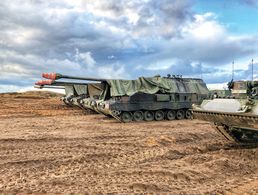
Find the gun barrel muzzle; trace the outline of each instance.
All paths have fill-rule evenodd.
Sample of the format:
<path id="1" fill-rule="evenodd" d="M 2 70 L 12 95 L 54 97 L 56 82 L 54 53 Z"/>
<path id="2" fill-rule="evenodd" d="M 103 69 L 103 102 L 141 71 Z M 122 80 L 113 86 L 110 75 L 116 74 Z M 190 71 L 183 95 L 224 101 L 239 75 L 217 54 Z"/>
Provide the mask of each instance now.
<path id="1" fill-rule="evenodd" d="M 55 73 L 42 73 L 42 77 L 47 79 L 56 80 L 57 78 L 57 74 Z"/>
<path id="2" fill-rule="evenodd" d="M 49 85 L 53 84 L 53 80 L 43 80 L 36 82 L 35 85 Z"/>
<path id="3" fill-rule="evenodd" d="M 34 85 L 34 88 L 41 89 L 44 87 L 41 85 Z M 36 84 L 36 83 L 35 82 L 35 84 Z"/>
<path id="4" fill-rule="evenodd" d="M 94 81 L 103 82 L 104 82 L 108 79 L 97 78 L 87 77 L 73 76 L 65 75 L 57 73 L 43 73 L 42 76 L 44 78 L 53 80 L 64 79 L 82 80 Z"/>

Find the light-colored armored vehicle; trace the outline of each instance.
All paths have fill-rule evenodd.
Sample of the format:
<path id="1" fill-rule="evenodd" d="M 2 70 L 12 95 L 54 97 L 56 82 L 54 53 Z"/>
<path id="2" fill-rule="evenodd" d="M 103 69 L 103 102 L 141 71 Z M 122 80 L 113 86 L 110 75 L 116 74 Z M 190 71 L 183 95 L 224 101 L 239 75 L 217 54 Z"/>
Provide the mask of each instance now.
<path id="1" fill-rule="evenodd" d="M 229 88 L 231 91 L 231 96 L 226 98 L 215 98 L 211 100 L 204 100 L 200 106 L 193 106 L 193 112 L 194 118 L 198 119 L 213 122 L 215 129 L 227 139 L 233 141 L 240 143 L 258 143 L 258 81 L 233 81 L 229 83 Z"/>

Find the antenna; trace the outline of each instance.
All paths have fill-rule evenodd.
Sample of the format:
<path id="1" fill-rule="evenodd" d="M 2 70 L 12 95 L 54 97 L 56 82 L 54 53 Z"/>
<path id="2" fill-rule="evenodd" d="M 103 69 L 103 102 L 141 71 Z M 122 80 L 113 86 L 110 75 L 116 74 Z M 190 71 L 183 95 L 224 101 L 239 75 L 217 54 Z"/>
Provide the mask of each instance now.
<path id="1" fill-rule="evenodd" d="M 252 65 L 251 63 L 252 67 L 251 66 L 252 73 L 252 82 L 254 80 L 253 69 L 253 62 L 254 60 L 252 58 Z"/>
<path id="2" fill-rule="evenodd" d="M 234 61 L 233 59 L 232 66 L 232 80 L 234 80 Z"/>
<path id="3" fill-rule="evenodd" d="M 202 67 L 202 63 L 200 63 L 201 76 L 201 79 L 203 79 L 203 72 Z"/>

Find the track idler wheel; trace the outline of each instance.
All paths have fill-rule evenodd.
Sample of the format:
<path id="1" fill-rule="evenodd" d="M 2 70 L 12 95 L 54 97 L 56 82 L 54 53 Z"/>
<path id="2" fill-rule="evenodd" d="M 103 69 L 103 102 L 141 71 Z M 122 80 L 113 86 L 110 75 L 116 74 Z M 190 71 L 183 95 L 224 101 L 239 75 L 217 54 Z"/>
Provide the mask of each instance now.
<path id="1" fill-rule="evenodd" d="M 121 120 L 124 122 L 131 122 L 133 118 L 132 114 L 129 112 L 122 112 L 121 116 Z"/>
<path id="2" fill-rule="evenodd" d="M 161 110 L 159 110 L 155 112 L 154 117 L 156 121 L 159 121 L 164 120 L 165 115 L 163 111 Z"/>
<path id="3" fill-rule="evenodd" d="M 153 121 L 154 119 L 154 115 L 152 111 L 145 111 L 144 114 L 144 120 L 147 121 Z"/>
<path id="4" fill-rule="evenodd" d="M 169 110 L 168 112 L 167 110 L 166 117 L 168 120 L 174 120 L 176 117 L 176 112 L 173 110 Z"/>
<path id="5" fill-rule="evenodd" d="M 139 122 L 139 121 L 143 121 L 144 117 L 144 115 L 142 111 L 135 111 L 133 114 L 133 120 Z"/>
<path id="6" fill-rule="evenodd" d="M 178 110 L 176 114 L 176 118 L 179 120 L 184 119 L 185 118 L 185 114 L 184 110 Z"/>

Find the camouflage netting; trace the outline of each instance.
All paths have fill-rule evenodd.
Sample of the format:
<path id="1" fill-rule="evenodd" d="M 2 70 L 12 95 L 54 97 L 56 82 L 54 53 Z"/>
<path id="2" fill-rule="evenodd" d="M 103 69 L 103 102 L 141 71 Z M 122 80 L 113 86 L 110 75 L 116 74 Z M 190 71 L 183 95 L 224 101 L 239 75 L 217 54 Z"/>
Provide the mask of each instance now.
<path id="1" fill-rule="evenodd" d="M 91 96 L 89 97 L 99 96 L 103 90 L 103 84 L 99 83 L 87 83 L 89 84 L 81 85 L 69 85 L 65 86 L 65 90 L 66 96 L 77 95 L 88 94 Z"/>
<path id="2" fill-rule="evenodd" d="M 87 94 L 87 85 L 66 85 L 65 88 L 65 92 L 66 96 L 77 95 Z"/>
<path id="3" fill-rule="evenodd" d="M 77 95 L 87 94 L 87 85 L 73 85 L 76 93 L 77 93 Z"/>
<path id="4" fill-rule="evenodd" d="M 174 93 L 178 92 L 185 93 L 190 93 L 207 94 L 208 90 L 206 86 L 202 80 L 198 79 L 191 79 L 181 78 L 183 79 L 178 78 L 174 78 L 154 77 L 149 78 L 143 77 L 141 77 L 136 80 L 107 80 L 107 81 L 110 86 L 110 90 L 111 96 L 122 96 L 127 95 L 129 96 L 134 94 L 135 93 L 139 92 L 151 94 L 154 94 L 158 92 L 163 93 Z"/>
<path id="5" fill-rule="evenodd" d="M 88 92 L 91 98 L 94 98 L 95 96 L 99 96 L 103 90 L 104 89 L 104 85 L 101 83 L 93 83 L 95 84 L 91 83 L 93 84 L 88 84 Z"/>
<path id="6" fill-rule="evenodd" d="M 74 95 L 74 87 L 72 85 L 69 85 L 65 86 L 65 92 L 66 96 L 69 96 Z"/>

